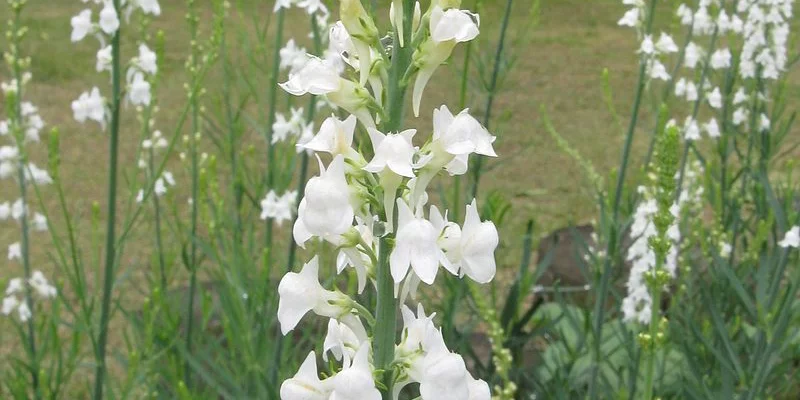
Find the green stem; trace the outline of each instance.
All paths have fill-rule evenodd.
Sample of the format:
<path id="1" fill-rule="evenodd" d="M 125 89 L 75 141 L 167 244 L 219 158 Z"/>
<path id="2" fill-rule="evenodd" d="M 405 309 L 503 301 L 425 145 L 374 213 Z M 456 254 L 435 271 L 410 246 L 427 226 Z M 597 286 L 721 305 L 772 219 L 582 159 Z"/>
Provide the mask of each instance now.
<path id="1" fill-rule="evenodd" d="M 278 22 L 274 44 L 273 62 L 272 66 L 268 100 L 269 102 L 269 113 L 268 126 L 266 127 L 268 148 L 267 183 L 267 188 L 272 189 L 274 185 L 275 174 L 274 169 L 275 165 L 274 146 L 272 142 L 273 130 L 273 125 L 276 119 L 277 86 L 278 77 L 280 70 L 280 50 L 282 45 L 285 15 L 285 9 L 278 10 Z M 272 219 L 268 219 L 266 223 L 266 230 L 265 239 L 267 248 L 271 248 L 273 227 L 274 223 Z"/>
<path id="2" fill-rule="evenodd" d="M 166 294 L 167 283 L 166 270 L 161 229 L 161 216 L 160 203 L 158 197 L 154 195 L 153 198 L 154 214 L 155 220 L 156 250 L 158 254 L 159 269 L 160 275 L 160 287 L 162 294 Z M 152 148 L 151 148 L 149 156 L 149 166 L 151 177 L 151 179 L 155 180 L 158 178 L 153 174 L 154 164 L 154 156 Z"/>
<path id="3" fill-rule="evenodd" d="M 374 334 L 374 365 L 377 370 L 384 370 L 384 382 L 389 390 L 384 394 L 383 399 L 390 399 L 391 391 L 391 379 L 392 371 L 386 370 L 394 358 L 396 322 L 396 300 L 394 296 L 394 283 L 391 276 L 389 266 L 389 254 L 391 250 L 387 237 L 381 237 L 379 241 L 377 275 L 377 291 L 376 320 Z"/>
<path id="4" fill-rule="evenodd" d="M 387 389 L 383 394 L 385 400 L 391 399 L 392 385 L 392 373 L 390 366 L 394 359 L 394 352 L 396 340 L 396 332 L 397 302 L 394 296 L 394 282 L 390 274 L 389 261 L 389 255 L 391 251 L 390 237 L 384 236 L 379 239 L 378 265 L 376 267 L 377 292 L 376 313 L 376 328 L 374 332 L 373 353 L 375 369 L 384 371 L 384 383 Z M 407 82 L 402 78 L 411 63 L 412 46 L 408 45 L 402 47 L 396 44 L 392 49 L 391 66 L 387 88 L 387 118 L 381 128 L 386 132 L 399 131 L 403 122 Z M 404 43 L 411 43 L 411 27 L 414 4 L 413 0 L 403 0 L 404 21 Z M 394 43 L 400 42 L 395 31 Z M 395 218 L 392 214 L 386 218 Z"/>
<path id="5" fill-rule="evenodd" d="M 504 49 L 507 30 L 510 20 L 511 11 L 513 0 L 507 0 L 503 19 L 500 33 L 500 37 L 497 49 L 495 55 L 492 76 L 488 90 L 488 94 L 483 124 L 486 129 L 489 129 L 490 119 L 497 88 L 497 84 L 500 72 L 500 66 Z M 471 193 L 471 198 L 476 198 L 481 176 L 483 161 L 483 157 L 477 157 L 473 167 L 473 183 Z"/>
<path id="6" fill-rule="evenodd" d="M 616 259 L 617 249 L 617 226 L 622 194 L 635 128 L 637 124 L 643 92 L 646 84 L 646 61 L 643 57 L 640 61 L 637 86 L 632 109 L 632 114 L 626 134 L 620 166 L 617 178 L 615 193 L 613 200 L 611 228 L 607 242 L 606 256 L 600 281 L 600 285 L 594 311 L 593 331 L 595 336 L 592 357 L 593 365 L 589 387 L 590 391 L 589 399 L 596 399 L 598 388 L 597 379 L 602 355 L 601 350 L 601 330 L 605 315 L 605 306 L 609 288 L 612 264 L 612 259 Z M 649 7 L 645 32 L 649 33 L 652 29 L 656 4 L 658 0 L 651 0 Z"/>
<path id="7" fill-rule="evenodd" d="M 198 220 L 199 186 L 199 171 L 196 136 L 200 129 L 199 114 L 198 91 L 193 91 L 190 95 L 191 119 L 190 147 L 191 171 L 191 194 L 192 198 L 191 211 L 189 268 L 190 272 L 190 280 L 187 310 L 187 325 L 186 350 L 188 355 L 184 367 L 184 382 L 187 388 L 191 388 L 191 366 L 189 361 L 193 352 L 194 310 L 194 301 L 197 283 L 197 247 L 196 240 Z M 199 57 L 196 41 L 197 41 L 198 19 L 194 5 L 194 0 L 189 1 L 189 20 L 192 43 L 191 65 L 193 85 L 197 86 L 200 82 L 199 67 L 198 63 Z M 220 42 L 224 44 L 224 34 Z"/>
<path id="8" fill-rule="evenodd" d="M 31 364 L 30 369 L 33 390 L 36 399 L 41 398 L 39 378 L 39 361 L 37 353 L 34 318 L 34 308 L 30 285 L 27 284 L 31 276 L 31 272 L 29 248 L 29 236 L 27 194 L 27 183 L 25 175 L 25 165 L 27 158 L 24 146 L 25 141 L 23 129 L 23 119 L 21 105 L 23 93 L 22 76 L 20 61 L 21 56 L 19 52 L 20 38 L 19 32 L 22 6 L 18 4 L 14 10 L 14 16 L 11 31 L 14 43 L 12 48 L 13 56 L 13 73 L 16 84 L 16 94 L 14 102 L 14 110 L 12 118 L 17 119 L 12 125 L 16 127 L 15 137 L 19 154 L 19 160 L 17 169 L 20 198 L 24 208 L 24 213 L 20 219 L 21 225 L 21 256 L 25 283 L 25 302 L 31 314 L 27 321 L 27 349 Z"/>
<path id="9" fill-rule="evenodd" d="M 654 380 L 656 353 L 656 336 L 658 332 L 659 315 L 661 296 L 661 288 L 655 288 L 652 295 L 651 316 L 649 328 L 650 340 L 650 353 L 647 357 L 644 399 L 649 400 L 653 399 Z M 655 269 L 655 271 L 659 271 L 660 266 Z"/>
<path id="10" fill-rule="evenodd" d="M 112 40 L 112 83 L 113 87 L 112 100 L 109 151 L 109 172 L 106 237 L 105 249 L 104 280 L 100 319 L 98 347 L 96 351 L 96 363 L 93 399 L 98 400 L 102 399 L 106 372 L 106 350 L 110 312 L 116 253 L 115 236 L 117 183 L 119 126 L 121 99 L 121 82 L 120 41 L 121 27 L 119 27 Z M 120 11 L 120 0 L 114 0 L 113 2 L 117 15 L 121 15 Z"/>

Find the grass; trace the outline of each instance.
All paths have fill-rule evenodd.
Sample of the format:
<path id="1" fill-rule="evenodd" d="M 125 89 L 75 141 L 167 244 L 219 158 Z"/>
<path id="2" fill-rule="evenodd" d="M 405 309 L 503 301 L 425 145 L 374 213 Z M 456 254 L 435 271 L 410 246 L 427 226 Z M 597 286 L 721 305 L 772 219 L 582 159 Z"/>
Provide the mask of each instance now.
<path id="1" fill-rule="evenodd" d="M 617 167 L 624 131 L 615 128 L 613 116 L 604 104 L 601 74 L 607 68 L 614 93 L 613 104 L 624 121 L 629 111 L 637 67 L 636 39 L 632 32 L 615 25 L 624 8 L 620 1 L 544 0 L 539 21 L 529 40 L 510 45 L 517 63 L 504 80 L 496 100 L 492 132 L 499 137 L 495 147 L 500 158 L 486 162 L 489 169 L 482 180 L 482 191 L 501 191 L 512 204 L 514 218 L 501 227 L 503 246 L 497 256 L 501 268 L 514 269 L 527 219 L 535 218 L 539 234 L 572 223 L 588 222 L 596 213 L 595 203 L 579 165 L 561 151 L 544 129 L 539 111 L 542 106 L 555 127 L 601 173 Z M 93 85 L 103 85 L 105 77 L 94 72 L 96 43 L 90 39 L 78 44 L 69 43 L 69 18 L 83 8 L 79 2 L 31 2 L 25 14 L 31 35 L 26 42 L 26 51 L 32 56 L 33 80 L 27 99 L 38 105 L 49 127 L 58 126 L 62 133 L 62 163 L 69 206 L 76 218 L 84 249 L 88 249 L 92 229 L 91 206 L 96 203 L 104 210 L 106 173 L 105 138 L 94 126 L 77 124 L 72 118 L 70 102 Z M 186 100 L 183 84 L 187 79 L 183 66 L 189 48 L 182 1 L 162 1 L 163 15 L 154 20 L 152 28 L 163 30 L 166 38 L 165 56 L 160 65 L 163 71 L 156 127 L 169 130 Z M 136 304 L 142 300 L 135 296 L 148 284 L 143 277 L 153 255 L 150 234 L 136 233 L 123 256 L 121 275 L 133 289 L 124 301 Z M 458 90 L 458 61 L 440 70 L 427 88 L 424 110 L 445 101 L 455 110 Z M 139 142 L 138 126 L 131 112 L 123 112 L 120 161 L 124 177 L 135 172 L 134 150 Z M 496 39 L 497 21 L 502 10 L 500 1 L 489 1 L 481 12 L 485 27 L 478 52 L 492 54 Z M 288 17 L 286 37 L 305 41 L 305 16 L 293 10 Z M 34 237 L 34 267 L 50 272 L 46 243 L 41 234 Z M 646 114 L 634 141 L 634 158 L 643 155 L 652 123 Z M 511 23 L 511 38 L 528 19 L 528 2 L 516 2 Z M 272 11 L 269 2 L 252 1 L 242 7 L 248 14 L 266 16 Z M 0 227 L 0 249 L 17 239 L 18 227 L 8 224 Z M 178 176 L 178 184 L 184 186 L 172 195 L 176 205 L 185 204 L 188 177 Z M 247 134 L 257 151 L 253 157 L 263 159 L 264 142 L 253 132 Z M 790 84 L 789 97 L 800 98 L 800 76 L 795 72 Z M 483 101 L 481 95 L 471 95 L 467 105 L 480 114 Z M 211 79 L 206 87 L 212 98 L 219 92 L 221 79 Z M 430 128 L 430 115 L 422 115 L 415 125 Z M 129 37 L 122 52 L 131 57 L 135 45 Z M 13 344 L 1 339 L 0 354 L 7 354 Z M 135 195 L 123 181 L 122 200 Z M 123 342 L 122 334 L 112 335 L 111 348 Z M 56 198 L 43 191 L 48 204 L 55 209 Z M 20 273 L 10 268 L 0 279 L 8 279 Z M 208 8 L 202 23 L 207 30 L 211 16 Z M 99 284 L 99 277 L 89 278 L 90 285 Z M 0 331 L 7 332 L 4 321 L 0 319 Z"/>

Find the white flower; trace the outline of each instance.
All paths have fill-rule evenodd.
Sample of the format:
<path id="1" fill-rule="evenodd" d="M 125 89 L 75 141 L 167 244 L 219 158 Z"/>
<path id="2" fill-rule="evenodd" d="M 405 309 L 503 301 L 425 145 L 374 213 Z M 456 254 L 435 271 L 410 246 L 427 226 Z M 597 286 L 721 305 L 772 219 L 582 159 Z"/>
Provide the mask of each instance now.
<path id="1" fill-rule="evenodd" d="M 27 322 L 32 316 L 32 315 L 31 311 L 26 302 L 20 302 L 18 306 L 18 315 L 20 319 L 21 322 Z"/>
<path id="2" fill-rule="evenodd" d="M 412 139 L 416 132 L 416 129 L 410 129 L 397 133 L 390 133 L 386 135 L 373 128 L 368 128 L 369 135 L 371 140 L 375 156 L 363 169 L 369 172 L 376 173 L 383 171 L 387 167 L 393 172 L 398 175 L 410 178 L 414 177 L 413 168 L 413 158 L 415 151 L 412 143 Z"/>
<path id="3" fill-rule="evenodd" d="M 381 400 L 381 393 L 375 386 L 372 368 L 368 359 L 370 347 L 368 343 L 362 344 L 354 356 L 351 364 L 331 378 L 332 389 L 330 398 L 337 400 Z"/>
<path id="4" fill-rule="evenodd" d="M 651 78 L 666 81 L 670 80 L 671 78 L 670 74 L 667 71 L 665 66 L 659 60 L 653 59 L 648 65 L 648 74 Z"/>
<path id="5" fill-rule="evenodd" d="M 342 361 L 344 365 L 350 365 L 352 359 L 356 352 L 367 339 L 366 336 L 359 337 L 356 332 L 345 324 L 340 322 L 333 318 L 329 319 L 327 333 L 323 345 L 323 359 L 328 362 L 327 353 L 331 352 L 337 361 Z M 365 335 L 365 331 L 362 325 L 359 331 Z M 356 319 L 357 323 L 361 324 L 360 320 Z"/>
<path id="6" fill-rule="evenodd" d="M 390 270 L 396 284 L 400 283 L 406 275 L 410 266 L 422 282 L 430 285 L 434 282 L 440 264 L 450 271 L 456 273 L 442 250 L 437 243 L 439 232 L 430 221 L 425 219 L 420 215 L 414 215 L 408 205 L 401 199 L 397 198 L 398 222 L 395 246 L 390 255 Z"/>
<path id="7" fill-rule="evenodd" d="M 129 90 L 128 97 L 132 104 L 137 105 L 149 105 L 151 101 L 151 84 L 145 79 L 143 74 L 137 71 L 133 76 L 132 82 L 129 83 Z"/>
<path id="8" fill-rule="evenodd" d="M 719 246 L 720 246 L 719 251 L 721 257 L 725 258 L 729 257 L 732 251 L 732 247 L 729 243 L 725 242 L 721 242 Z"/>
<path id="9" fill-rule="evenodd" d="M 261 202 L 262 213 L 261 214 L 261 219 L 265 220 L 272 217 L 279 226 L 285 221 L 291 220 L 293 214 L 297 193 L 296 191 L 289 191 L 280 196 L 278 196 L 272 189 Z"/>
<path id="10" fill-rule="evenodd" d="M 25 288 L 23 278 L 12 278 L 9 282 L 4 295 L 9 296 L 17 293 L 21 293 Z"/>
<path id="11" fill-rule="evenodd" d="M 45 231 L 48 229 L 48 225 L 47 218 L 43 215 L 39 213 L 36 213 L 32 221 L 32 225 L 35 230 L 40 231 Z"/>
<path id="12" fill-rule="evenodd" d="M 412 93 L 412 104 L 415 117 L 419 115 L 419 109 L 424 89 L 436 69 L 449 58 L 456 43 L 473 40 L 479 33 L 480 17 L 468 11 L 452 8 L 445 11 L 437 4 L 430 12 L 429 27 L 431 34 L 431 40 L 423 42 L 413 55 L 415 63 L 419 69 Z"/>
<path id="13" fill-rule="evenodd" d="M 0 313 L 7 316 L 15 309 L 19 306 L 19 302 L 17 298 L 13 296 L 9 296 L 4 298 L 2 303 L 2 307 L 0 307 Z"/>
<path id="14" fill-rule="evenodd" d="M 409 376 L 420 384 L 419 388 L 422 399 L 451 400 L 458 400 L 469 399 L 469 381 L 470 377 L 462 357 L 448 350 L 439 331 L 434 330 L 429 332 L 424 345 L 425 355 L 416 361 L 409 372 Z"/>
<path id="15" fill-rule="evenodd" d="M 462 229 L 454 224 L 448 224 L 434 206 L 431 211 L 431 223 L 442 230 L 446 245 L 443 246 L 448 258 L 454 266 L 459 268 L 459 275 L 466 275 L 479 283 L 489 283 L 493 278 L 496 271 L 496 264 L 494 256 L 494 252 L 499 242 L 498 233 L 495 226 L 491 221 L 481 222 L 477 209 L 476 199 L 466 206 L 465 220 Z"/>
<path id="16" fill-rule="evenodd" d="M 144 44 L 140 44 L 138 49 L 139 51 L 139 55 L 134 61 L 138 68 L 144 72 L 150 74 L 156 74 L 157 70 L 157 57 L 156 53 L 152 51 Z"/>
<path id="17" fill-rule="evenodd" d="M 310 57 L 303 66 L 296 73 L 290 73 L 288 82 L 279 84 L 284 90 L 291 94 L 299 96 L 308 93 L 315 95 L 320 95 L 338 91 L 341 87 L 341 79 L 338 74 L 319 58 L 315 57 Z"/>
<path id="18" fill-rule="evenodd" d="M 344 156 L 338 155 L 333 160 L 326 170 L 319 159 L 320 171 L 320 176 L 311 178 L 306 185 L 304 196 L 300 203 L 298 210 L 298 216 L 293 229 L 293 235 L 296 242 L 301 246 L 313 236 L 324 238 L 343 234 L 351 228 L 355 214 L 350 202 L 350 194 L 344 171 Z"/>
<path id="19" fill-rule="evenodd" d="M 478 15 L 465 10 L 451 8 L 443 12 L 441 7 L 436 6 L 431 13 L 430 27 L 431 37 L 435 42 L 443 42 L 453 40 L 456 42 L 464 42 L 473 40 L 479 33 L 480 19 Z"/>
<path id="20" fill-rule="evenodd" d="M 666 54 L 678 52 L 679 48 L 678 47 L 671 36 L 667 34 L 662 32 L 658 40 L 655 44 L 656 50 L 660 53 Z"/>
<path id="21" fill-rule="evenodd" d="M 33 290 L 42 298 L 51 298 L 55 297 L 57 293 L 57 289 L 51 285 L 49 283 L 45 277 L 42 272 L 37 270 L 38 271 L 33 271 L 32 275 L 28 282 Z"/>
<path id="22" fill-rule="evenodd" d="M 299 47 L 295 43 L 294 39 L 290 39 L 284 47 L 280 49 L 279 53 L 280 59 L 280 69 L 288 69 L 292 73 L 302 68 L 308 60 L 307 52 L 305 48 Z"/>
<path id="23" fill-rule="evenodd" d="M 141 10 L 146 14 L 151 14 L 156 16 L 160 16 L 161 10 L 158 0 L 135 0 L 138 4 Z"/>
<path id="24" fill-rule="evenodd" d="M 278 287 L 279 299 L 279 304 L 277 313 L 282 333 L 285 335 L 295 328 L 305 314 L 312 311 L 318 315 L 335 318 L 346 313 L 349 310 L 341 305 L 351 301 L 346 295 L 324 289 L 318 279 L 318 257 L 314 256 L 308 263 L 304 265 L 300 273 L 289 272 L 281 280 Z"/>
<path id="25" fill-rule="evenodd" d="M 92 11 L 89 9 L 85 9 L 75 16 L 71 17 L 71 24 L 72 28 L 71 39 L 72 42 L 77 42 L 81 40 L 88 35 L 89 32 L 93 29 L 93 25 L 91 21 L 91 17 Z"/>
<path id="26" fill-rule="evenodd" d="M 618 22 L 618 25 L 623 26 L 633 27 L 637 27 L 640 23 L 640 12 L 638 8 L 634 7 L 635 8 L 628 9 L 623 16 Z"/>
<path id="27" fill-rule="evenodd" d="M 727 49 L 719 49 L 714 52 L 711 57 L 710 64 L 711 68 L 718 69 L 727 68 L 731 66 L 731 52 Z"/>
<path id="28" fill-rule="evenodd" d="M 94 87 L 91 92 L 83 92 L 78 99 L 72 102 L 73 115 L 76 121 L 83 123 L 88 119 L 98 122 L 104 127 L 105 125 L 105 115 L 106 111 L 104 102 L 105 101 L 100 94 L 98 88 Z"/>
<path id="29" fill-rule="evenodd" d="M 326 118 L 321 125 L 318 133 L 308 142 L 302 145 L 303 148 L 319 152 L 324 152 L 329 153 L 334 156 L 341 154 L 346 158 L 355 158 L 359 156 L 357 152 L 352 147 L 353 138 L 357 120 L 355 116 L 351 115 L 342 121 L 333 116 Z"/>
<path id="30" fill-rule="evenodd" d="M 15 242 L 8 246 L 8 260 L 11 261 L 22 258 L 22 252 L 21 245 L 19 242 Z"/>
<path id="31" fill-rule="evenodd" d="M 115 33 L 118 29 L 120 24 L 117 13 L 114 7 L 114 4 L 110 1 L 106 1 L 104 7 L 101 11 L 99 17 L 99 26 L 106 34 L 111 35 Z"/>
<path id="32" fill-rule="evenodd" d="M 8 202 L 3 202 L 5 203 L 0 203 L 0 220 L 5 220 L 9 218 L 11 213 L 11 208 Z"/>
<path id="33" fill-rule="evenodd" d="M 27 208 L 20 198 L 13 203 L 11 207 L 11 216 L 13 219 L 18 221 L 26 214 Z"/>
<path id="34" fill-rule="evenodd" d="M 700 134 L 700 130 L 696 120 L 690 116 L 686 118 L 684 125 L 684 139 L 691 141 L 698 140 L 701 138 Z"/>
<path id="35" fill-rule="evenodd" d="M 684 56 L 684 66 L 688 68 L 694 69 L 700 61 L 702 56 L 703 52 L 702 48 L 693 42 L 691 42 L 686 45 Z"/>
<path id="36" fill-rule="evenodd" d="M 716 119 L 715 118 L 711 118 L 707 123 L 703 124 L 703 128 L 709 136 L 709 137 L 716 138 L 720 137 L 721 135 L 720 129 Z"/>
<path id="37" fill-rule="evenodd" d="M 778 244 L 780 247 L 787 248 L 800 248 L 800 226 L 794 226 L 788 231 L 787 231 L 784 237 Z"/>
<path id="38" fill-rule="evenodd" d="M 467 108 L 454 117 L 447 106 L 443 105 L 439 108 L 434 110 L 433 121 L 433 141 L 437 141 L 447 153 L 454 155 L 460 155 L 474 153 L 493 157 L 497 156 L 492 145 L 496 138 L 492 135 L 473 117 L 469 113 Z"/>
<path id="39" fill-rule="evenodd" d="M 708 101 L 710 106 L 715 109 L 720 109 L 722 106 L 722 96 L 720 91 L 718 87 L 715 87 L 712 92 L 708 93 L 707 96 Z"/>
<path id="40" fill-rule="evenodd" d="M 111 65 L 113 60 L 112 55 L 112 46 L 108 45 L 98 50 L 96 57 L 97 59 L 96 64 L 96 68 L 97 72 L 107 71 L 111 71 Z"/>
<path id="41" fill-rule="evenodd" d="M 638 52 L 644 54 L 651 55 L 655 54 L 656 48 L 651 35 L 645 35 L 640 45 Z"/>
<path id="42" fill-rule="evenodd" d="M 761 115 L 760 113 L 759 126 L 760 130 L 763 132 L 769 131 L 771 124 L 769 117 L 766 114 L 762 113 Z"/>
<path id="43" fill-rule="evenodd" d="M 733 103 L 734 105 L 738 105 L 747 101 L 748 100 L 748 96 L 745 92 L 744 88 L 740 87 L 737 91 L 734 96 Z"/>
<path id="44" fill-rule="evenodd" d="M 320 380 L 318 376 L 316 362 L 316 354 L 312 351 L 307 357 L 300 367 L 297 373 L 291 378 L 283 382 L 280 389 L 280 396 L 281 400 L 329 400 L 330 390 L 327 383 Z M 281 3 L 276 3 L 276 6 Z"/>
<path id="45" fill-rule="evenodd" d="M 744 107 L 740 107 L 734 111 L 734 113 L 732 117 L 732 122 L 737 126 L 747 122 L 747 121 L 749 117 L 749 113 L 748 109 Z"/>

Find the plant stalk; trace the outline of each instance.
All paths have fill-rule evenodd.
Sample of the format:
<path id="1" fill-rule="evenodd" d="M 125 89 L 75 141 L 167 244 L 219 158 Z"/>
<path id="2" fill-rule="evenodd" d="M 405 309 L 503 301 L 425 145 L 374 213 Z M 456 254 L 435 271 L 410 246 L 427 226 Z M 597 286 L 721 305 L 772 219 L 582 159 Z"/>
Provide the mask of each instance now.
<path id="1" fill-rule="evenodd" d="M 93 400 L 102 400 L 106 371 L 106 351 L 110 313 L 110 309 L 114 276 L 116 253 L 115 233 L 118 156 L 119 128 L 121 97 L 121 73 L 120 50 L 120 39 L 122 28 L 121 25 L 115 33 L 112 40 L 112 95 L 111 118 L 109 148 L 109 170 L 107 216 L 104 271 L 104 279 L 99 330 L 98 348 L 96 350 L 96 362 Z M 113 4 L 118 16 L 120 14 L 120 0 L 113 0 Z"/>

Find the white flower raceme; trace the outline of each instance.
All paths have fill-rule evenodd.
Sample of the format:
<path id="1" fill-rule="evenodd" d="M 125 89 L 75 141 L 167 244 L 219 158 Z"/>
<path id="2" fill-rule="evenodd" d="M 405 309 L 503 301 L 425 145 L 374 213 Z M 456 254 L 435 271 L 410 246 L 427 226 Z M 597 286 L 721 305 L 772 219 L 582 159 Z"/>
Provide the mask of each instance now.
<path id="1" fill-rule="evenodd" d="M 397 285 L 405 278 L 410 266 L 422 282 L 430 285 L 434 282 L 440 264 L 452 273 L 456 272 L 437 242 L 440 233 L 432 223 L 422 217 L 420 209 L 416 216 L 402 198 L 397 200 L 398 222 L 395 246 L 390 256 L 390 266 L 392 277 Z"/>
<path id="2" fill-rule="evenodd" d="M 495 226 L 491 221 L 481 222 L 477 209 L 476 199 L 466 206 L 465 220 L 463 227 L 447 222 L 435 207 L 432 207 L 430 216 L 432 224 L 442 233 L 443 243 L 442 247 L 453 266 L 458 269 L 460 276 L 467 276 L 479 283 L 489 283 L 493 278 L 496 271 L 496 264 L 494 256 L 494 252 L 499 243 L 498 233 Z"/>
<path id="3" fill-rule="evenodd" d="M 293 229 L 293 235 L 296 242 L 302 247 L 313 235 L 324 239 L 340 235 L 348 231 L 351 227 L 355 214 L 350 201 L 350 191 L 345 177 L 344 162 L 343 156 L 337 155 L 329 165 L 327 171 L 319 160 L 320 176 L 309 179 L 305 189 L 304 196 L 299 205 L 298 216 Z"/>
<path id="4" fill-rule="evenodd" d="M 289 191 L 280 196 L 279 196 L 272 190 L 271 190 L 260 203 L 262 211 L 260 217 L 263 221 L 271 217 L 280 227 L 284 221 L 288 221 L 292 219 L 297 193 L 296 191 Z"/>
<path id="5" fill-rule="evenodd" d="M 787 231 L 784 237 L 778 244 L 780 247 L 787 248 L 800 248 L 800 226 L 794 226 L 788 231 Z"/>
<path id="6" fill-rule="evenodd" d="M 412 100 L 414 115 L 419 117 L 419 108 L 424 90 L 428 82 L 437 68 L 448 59 L 457 43 L 473 40 L 479 33 L 480 17 L 468 11 L 454 8 L 444 10 L 437 4 L 430 12 L 429 25 L 431 37 L 422 43 L 412 56 L 414 64 L 419 71 L 413 87 Z"/>
<path id="7" fill-rule="evenodd" d="M 344 294 L 327 290 L 323 288 L 318 279 L 318 258 L 316 256 L 303 266 L 301 273 L 289 272 L 281 280 L 278 287 L 279 298 L 278 317 L 282 333 L 285 335 L 295 328 L 305 314 L 312 311 L 318 315 L 332 318 L 336 318 L 346 314 L 349 310 L 348 304 L 352 301 Z"/>

